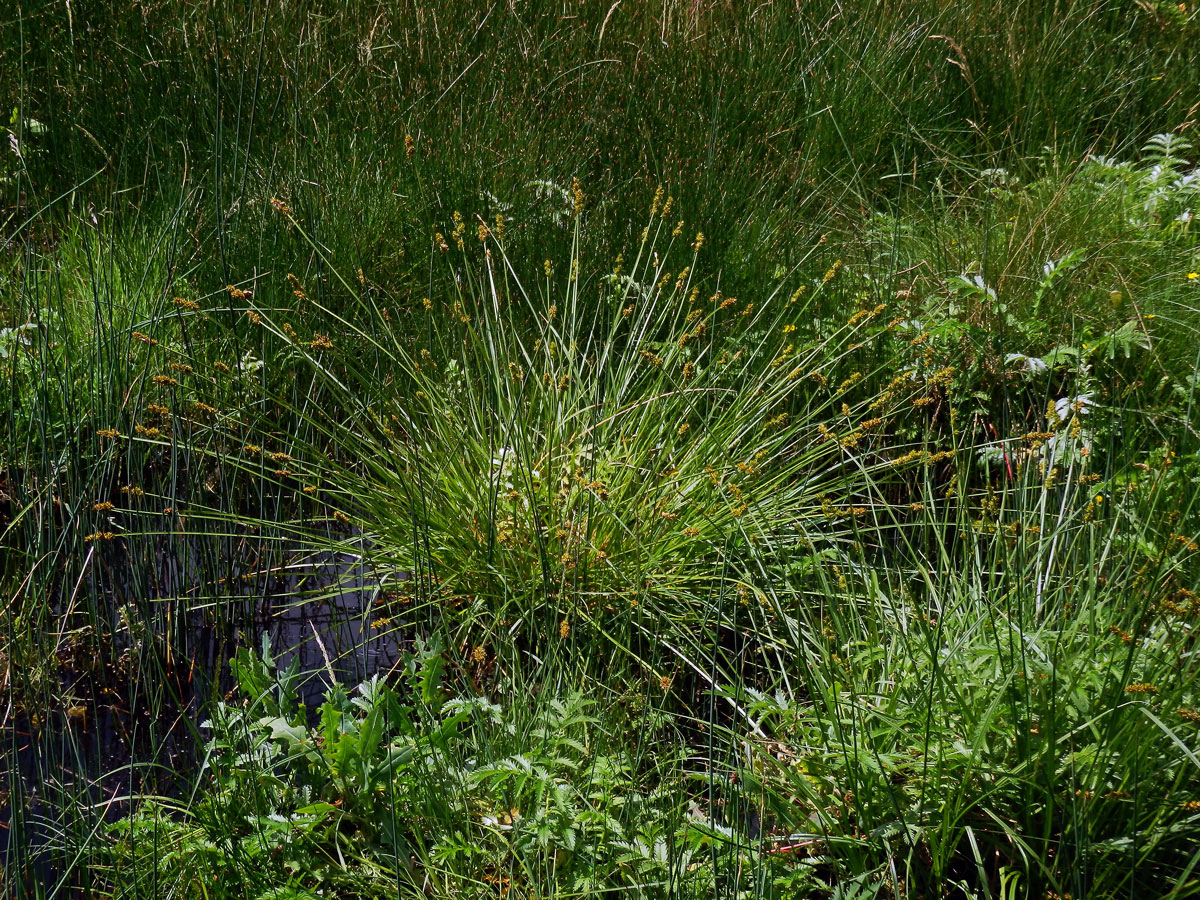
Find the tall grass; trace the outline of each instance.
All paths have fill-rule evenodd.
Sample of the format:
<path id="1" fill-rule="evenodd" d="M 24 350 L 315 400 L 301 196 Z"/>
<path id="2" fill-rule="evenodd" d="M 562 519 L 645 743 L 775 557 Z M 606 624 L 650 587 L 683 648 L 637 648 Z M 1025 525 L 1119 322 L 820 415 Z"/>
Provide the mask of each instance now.
<path id="1" fill-rule="evenodd" d="M 361 896 L 1189 896 L 1197 892 L 1197 703 L 1192 669 L 1196 574 L 1196 174 L 1184 126 L 1194 103 L 1193 15 L 1172 6 L 895 4 L 878 7 L 676 5 L 463 9 L 355 4 L 335 17 L 315 4 L 180 7 L 166 2 L 94 20 L 63 6 L 20 11 L 5 29 L 0 61 L 18 90 L 7 167 L 0 370 L 7 385 L 0 459 L 6 796 L 4 886 L 12 895 Z"/>

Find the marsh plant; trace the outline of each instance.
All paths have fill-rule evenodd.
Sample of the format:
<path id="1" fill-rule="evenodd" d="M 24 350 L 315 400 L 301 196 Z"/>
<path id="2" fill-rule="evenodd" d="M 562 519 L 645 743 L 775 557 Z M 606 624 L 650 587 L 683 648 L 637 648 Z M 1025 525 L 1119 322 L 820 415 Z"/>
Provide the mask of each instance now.
<path id="1" fill-rule="evenodd" d="M 0 238 L 0 689 L 4 696 L 0 847 L 4 891 L 16 897 L 900 898 L 1186 897 L 1200 895 L 1200 718 L 1194 633 L 1200 587 L 1197 173 L 1193 131 L 1195 8 L 1159 3 L 970 4 L 609 4 L 570 11 L 537 3 L 472 10 L 435 4 L 230 4 L 209 8 L 156 0 L 85 23 L 69 6 L 19 13 L 0 41 L 0 68 L 19 89 L 0 177 L 6 204 Z"/>

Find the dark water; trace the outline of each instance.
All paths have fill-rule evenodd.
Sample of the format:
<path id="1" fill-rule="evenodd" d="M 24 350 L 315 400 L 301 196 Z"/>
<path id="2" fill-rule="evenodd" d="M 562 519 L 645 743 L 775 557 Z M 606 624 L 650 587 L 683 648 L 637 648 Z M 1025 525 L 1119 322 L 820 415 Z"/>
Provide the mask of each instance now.
<path id="1" fill-rule="evenodd" d="M 199 729 L 208 701 L 227 695 L 233 686 L 227 662 L 240 646 L 258 650 L 265 634 L 281 669 L 298 658 L 302 675 L 299 699 L 313 712 L 334 678 L 349 688 L 376 673 L 388 673 L 401 659 L 400 621 L 380 626 L 383 595 L 412 586 L 409 573 L 391 573 L 385 585 L 358 555 L 346 554 L 297 564 L 285 578 L 275 575 L 250 602 L 243 596 L 223 608 L 219 626 L 202 613 L 188 613 L 181 648 L 146 659 L 123 665 L 120 647 L 109 648 L 116 660 L 100 667 L 95 660 L 62 658 L 59 683 L 65 695 L 84 696 L 87 702 L 62 710 L 11 715 L 0 749 L 8 801 L 0 807 L 0 858 L 11 886 L 16 878 L 29 884 L 54 885 L 68 862 L 54 847 L 61 845 L 60 824 L 70 825 L 76 840 L 90 829 L 101 829 L 128 811 L 128 797 L 149 793 L 183 798 L 190 792 L 200 769 L 207 734 Z M 176 561 L 164 560 L 157 573 L 158 586 L 178 587 L 184 574 Z"/>

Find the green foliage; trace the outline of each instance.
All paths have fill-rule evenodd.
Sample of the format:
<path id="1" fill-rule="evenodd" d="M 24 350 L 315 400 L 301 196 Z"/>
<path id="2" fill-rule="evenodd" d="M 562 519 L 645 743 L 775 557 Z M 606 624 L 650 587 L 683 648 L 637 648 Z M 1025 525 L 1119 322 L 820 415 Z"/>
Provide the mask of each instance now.
<path id="1" fill-rule="evenodd" d="M 714 888 L 704 849 L 716 832 L 688 810 L 680 759 L 661 754 L 647 772 L 607 753 L 589 702 L 578 695 L 503 707 L 479 697 L 447 698 L 437 681 L 441 651 L 423 648 L 404 660 L 404 687 L 398 691 L 375 676 L 348 693 L 335 682 L 312 716 L 294 700 L 296 666 L 277 671 L 265 641 L 260 655 L 242 651 L 231 664 L 242 691 L 241 702 L 218 703 L 206 728 L 211 732 L 196 796 L 188 807 L 148 800 L 131 816 L 110 827 L 104 882 L 94 889 L 120 896 L 266 896 L 277 890 L 310 897 L 335 889 L 344 896 L 372 896 L 457 884 L 480 896 L 511 890 L 575 896 L 615 889 L 632 896 L 660 897 L 685 888 L 700 895 Z"/>
<path id="2" fill-rule="evenodd" d="M 1195 4 L 904 2 L 501 4 L 246 3 L 146 0 L 99 18 L 64 3 L 15 11 L 0 31 L 0 73 L 11 87 L 0 168 L 0 649 L 2 890 L 14 896 L 271 897 L 1019 898 L 1200 895 L 1195 627 L 1200 579 L 1198 172 L 1189 134 L 1197 85 Z"/>

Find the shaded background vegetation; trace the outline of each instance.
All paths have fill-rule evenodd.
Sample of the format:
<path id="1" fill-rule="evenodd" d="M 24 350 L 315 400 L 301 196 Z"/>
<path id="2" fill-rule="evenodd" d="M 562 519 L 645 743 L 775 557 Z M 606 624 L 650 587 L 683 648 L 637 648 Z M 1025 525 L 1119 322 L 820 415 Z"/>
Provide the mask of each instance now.
<path id="1" fill-rule="evenodd" d="M 15 895 L 49 896 L 68 887 L 124 896 L 432 893 L 687 896 L 1074 896 L 1197 891 L 1194 649 L 1196 496 L 1197 184 L 1190 138 L 1200 102 L 1196 9 L 1167 3 L 423 3 L 147 3 L 30 4 L 1 13 L 0 72 L 6 121 L 0 339 L 6 393 L 0 449 L 6 777 L 4 887 Z M 257 651 L 264 631 L 303 671 L 283 677 Z M 349 688 L 378 673 L 387 687 Z"/>

